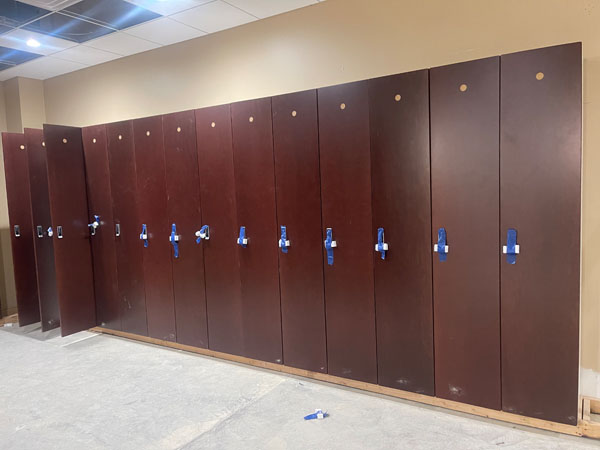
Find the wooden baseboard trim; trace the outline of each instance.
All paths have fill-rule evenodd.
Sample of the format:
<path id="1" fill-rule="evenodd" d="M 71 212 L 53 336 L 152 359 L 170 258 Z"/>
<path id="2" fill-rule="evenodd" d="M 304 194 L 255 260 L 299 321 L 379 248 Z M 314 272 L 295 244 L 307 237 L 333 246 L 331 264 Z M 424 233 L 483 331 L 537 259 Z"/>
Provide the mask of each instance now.
<path id="1" fill-rule="evenodd" d="M 3 317 L 0 317 L 0 326 L 3 326 L 4 324 L 13 323 L 18 323 L 18 314 L 14 314 Z"/>
<path id="2" fill-rule="evenodd" d="M 308 378 L 381 394 L 479 416 L 511 423 L 576 436 L 600 437 L 600 431 L 586 423 L 580 420 L 578 425 L 568 425 L 519 415 L 466 404 L 458 402 L 400 390 L 369 383 L 347 379 L 335 376 L 248 358 L 190 346 L 172 342 L 99 327 L 94 327 L 90 331 L 103 333 L 190 352 L 258 367 L 275 371 Z"/>

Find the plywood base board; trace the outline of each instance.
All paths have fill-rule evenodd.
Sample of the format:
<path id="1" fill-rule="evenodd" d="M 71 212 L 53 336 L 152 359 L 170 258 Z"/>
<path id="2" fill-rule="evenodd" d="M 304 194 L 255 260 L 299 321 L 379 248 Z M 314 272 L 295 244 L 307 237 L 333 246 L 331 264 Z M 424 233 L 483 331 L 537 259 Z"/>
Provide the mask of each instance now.
<path id="1" fill-rule="evenodd" d="M 501 421 L 577 436 L 600 437 L 600 426 L 597 432 L 593 426 L 582 421 L 576 426 L 543 420 L 466 404 L 449 400 L 424 395 L 368 383 L 310 371 L 248 358 L 185 345 L 130 333 L 95 327 L 89 331 L 108 334 L 186 351 L 203 355 L 246 364 L 275 371 L 318 380 L 417 402 Z"/>

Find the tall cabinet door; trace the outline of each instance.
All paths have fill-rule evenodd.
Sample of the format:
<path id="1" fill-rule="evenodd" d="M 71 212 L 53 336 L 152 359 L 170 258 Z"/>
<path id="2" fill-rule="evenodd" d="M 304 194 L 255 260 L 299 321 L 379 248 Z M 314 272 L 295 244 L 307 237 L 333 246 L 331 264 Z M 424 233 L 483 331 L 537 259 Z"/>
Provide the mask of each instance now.
<path id="1" fill-rule="evenodd" d="M 197 245 L 195 232 L 200 230 L 202 226 L 200 203 L 199 176 L 194 111 L 186 111 L 163 116 L 163 123 L 167 195 L 167 215 L 176 235 L 180 239 L 174 242 L 172 256 L 173 284 L 177 334 L 177 342 L 197 347 L 208 348 L 208 342 L 203 252 L 202 242 Z"/>
<path id="2" fill-rule="evenodd" d="M 359 82 L 319 89 L 318 96 L 323 233 L 322 241 L 327 240 L 327 229 L 331 229 L 331 240 L 338 244 L 327 253 L 333 253 L 332 259 L 328 257 L 324 267 L 327 332 L 328 370 L 330 374 L 372 383 L 377 383 L 375 313 L 373 268 L 373 255 L 374 245 L 372 233 L 368 82 Z"/>
<path id="3" fill-rule="evenodd" d="M 321 236 L 321 212 L 317 99 L 316 90 L 272 97 L 277 209 L 280 240 L 290 241 L 288 248 L 283 241 L 279 254 L 283 351 L 286 365 L 318 372 L 327 372 L 323 264 Z M 283 239 L 281 227 L 285 227 L 285 239 Z"/>
<path id="4" fill-rule="evenodd" d="M 369 80 L 372 188 L 373 244 L 381 244 L 379 252 L 373 251 L 374 264 L 377 334 L 378 383 L 382 385 L 429 395 L 434 395 L 432 274 L 432 249 L 430 245 L 431 216 L 429 138 L 429 70 L 414 72 Z M 380 228 L 384 230 L 381 238 L 378 232 Z"/>
<path id="5" fill-rule="evenodd" d="M 17 133 L 2 133 L 2 144 L 4 156 L 4 162 L 11 237 L 11 242 L 19 322 L 20 327 L 40 321 L 40 312 L 32 225 L 31 204 L 29 185 L 28 157 L 24 134 Z"/>
<path id="6" fill-rule="evenodd" d="M 230 106 L 224 105 L 195 110 L 198 160 L 202 206 L 202 223 L 209 226 L 209 239 L 202 242 L 204 255 L 205 283 L 208 323 L 209 346 L 212 350 L 239 355 L 244 354 L 243 331 L 239 257 L 236 242 L 238 236 L 235 189 Z"/>
<path id="7" fill-rule="evenodd" d="M 83 128 L 82 132 L 87 184 L 89 217 L 92 253 L 96 306 L 97 324 L 111 329 L 121 330 L 121 321 L 120 317 L 121 303 L 118 297 L 116 254 L 109 166 L 107 147 L 106 130 L 104 125 Z M 99 218 L 96 222 L 95 215 Z"/>
<path id="8" fill-rule="evenodd" d="M 507 234 L 510 229 L 515 230 L 519 253 L 512 257 L 502 256 L 501 269 L 502 321 L 502 403 L 504 411 L 575 425 L 577 421 L 578 399 L 580 240 L 581 92 L 581 44 L 577 43 L 501 56 L 501 222 L 502 245 L 507 245 Z"/>
<path id="9" fill-rule="evenodd" d="M 51 125 L 44 125 L 44 137 L 47 153 L 48 180 L 54 244 L 55 263 L 60 314 L 61 332 L 64 336 L 96 326 L 96 314 L 92 260 L 88 224 L 88 209 L 82 136 L 80 128 Z"/>
<path id="10" fill-rule="evenodd" d="M 162 116 L 133 120 L 137 181 L 137 197 L 139 221 L 137 233 L 140 238 L 138 245 L 143 248 L 143 263 L 145 284 L 148 332 L 150 337 L 170 341 L 176 341 L 175 307 L 174 306 L 170 235 L 171 227 L 166 214 L 167 208 L 167 199 L 165 175 L 165 158 L 163 142 Z M 147 234 L 142 235 L 143 225 Z"/>
<path id="11" fill-rule="evenodd" d="M 436 396 L 444 398 L 500 410 L 500 372 L 499 227 L 499 58 L 490 58 L 470 62 L 430 69 L 432 226 L 432 244 L 438 244 L 438 250 L 433 259 L 433 275 Z M 440 229 L 445 230 L 445 241 L 441 235 Z"/>
<path id="12" fill-rule="evenodd" d="M 35 255 L 40 309 L 40 319 L 42 331 L 47 331 L 60 326 L 60 321 L 56 280 L 56 274 L 54 262 L 54 246 L 52 238 L 48 233 L 48 229 L 51 225 L 50 204 L 48 189 L 47 160 L 43 131 L 39 129 L 29 129 L 24 130 L 29 166 L 29 181 L 31 197 L 31 205 Z"/>
<path id="13" fill-rule="evenodd" d="M 106 125 L 107 146 L 109 161 L 109 170 L 112 199 L 118 284 L 118 297 L 121 304 L 121 325 L 123 331 L 141 335 L 148 335 L 144 282 L 143 257 L 144 246 L 139 244 L 140 224 L 137 201 L 136 170 L 132 121 L 124 121 Z"/>
<path id="14" fill-rule="evenodd" d="M 238 227 L 244 227 L 247 244 L 239 245 L 240 272 L 243 314 L 242 318 L 244 334 L 244 356 L 270 362 L 282 363 L 282 347 L 278 259 L 278 239 L 276 211 L 271 105 L 271 99 L 261 99 L 231 104 L 237 215 Z"/>

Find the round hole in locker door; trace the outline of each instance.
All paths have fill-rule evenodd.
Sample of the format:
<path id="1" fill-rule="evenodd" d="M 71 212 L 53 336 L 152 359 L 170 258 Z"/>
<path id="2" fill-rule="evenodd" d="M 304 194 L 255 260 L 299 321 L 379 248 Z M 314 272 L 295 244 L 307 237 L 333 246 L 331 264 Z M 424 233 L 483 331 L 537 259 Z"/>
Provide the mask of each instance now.
<path id="1" fill-rule="evenodd" d="M 122 135 L 118 135 L 118 139 L 121 140 L 122 140 Z"/>
<path id="2" fill-rule="evenodd" d="M 467 85 L 465 84 L 461 84 L 459 88 L 459 89 L 461 92 L 465 92 L 467 89 Z"/>
<path id="3" fill-rule="evenodd" d="M 252 116 L 249 117 L 249 121 L 251 124 L 254 120 L 254 117 Z"/>
<path id="4" fill-rule="evenodd" d="M 291 117 L 296 117 L 297 115 L 297 111 L 295 110 L 293 110 L 291 114 L 293 116 Z"/>
<path id="5" fill-rule="evenodd" d="M 400 94 L 396 94 L 394 98 L 396 102 L 399 102 L 401 100 L 401 96 Z"/>
<path id="6" fill-rule="evenodd" d="M 177 132 L 180 133 L 181 131 L 181 127 L 177 127 Z"/>
<path id="7" fill-rule="evenodd" d="M 46 146 L 45 141 L 42 142 L 42 143 L 43 148 L 44 147 Z"/>
<path id="8" fill-rule="evenodd" d="M 150 131 L 147 131 L 146 134 L 146 136 L 150 136 Z"/>
<path id="9" fill-rule="evenodd" d="M 93 138 L 92 142 L 95 144 L 97 142 L 96 138 Z"/>
<path id="10" fill-rule="evenodd" d="M 65 144 L 68 142 L 66 138 L 63 138 L 62 142 Z"/>
<path id="11" fill-rule="evenodd" d="M 341 103 L 340 105 L 340 109 L 343 110 L 346 108 L 346 104 L 345 103 Z"/>
<path id="12" fill-rule="evenodd" d="M 212 121 L 211 126 L 213 129 L 216 125 L 216 123 L 214 122 L 213 123 Z"/>
<path id="13" fill-rule="evenodd" d="M 543 79 L 544 77 L 544 73 L 542 72 L 538 72 L 536 75 L 536 79 L 539 81 Z"/>
<path id="14" fill-rule="evenodd" d="M 25 149 L 25 146 L 24 145 L 20 145 L 20 149 L 23 150 Z"/>

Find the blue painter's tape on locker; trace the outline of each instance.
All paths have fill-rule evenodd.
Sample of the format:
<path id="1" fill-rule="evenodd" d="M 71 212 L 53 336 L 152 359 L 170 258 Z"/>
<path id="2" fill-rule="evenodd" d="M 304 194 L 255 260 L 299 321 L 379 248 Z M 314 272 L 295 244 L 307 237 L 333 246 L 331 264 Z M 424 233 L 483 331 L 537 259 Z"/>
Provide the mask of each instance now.
<path id="1" fill-rule="evenodd" d="M 177 258 L 179 257 L 178 241 L 179 237 L 176 233 L 176 224 L 172 223 L 172 230 L 169 239 L 173 247 L 174 251 L 174 257 Z"/>
<path id="2" fill-rule="evenodd" d="M 443 262 L 446 261 L 447 257 L 447 241 L 446 232 L 445 228 L 439 228 L 438 233 L 437 251 L 439 255 L 439 261 Z"/>
<path id="3" fill-rule="evenodd" d="M 512 264 L 516 264 L 516 256 L 518 253 L 517 237 L 517 233 L 516 229 L 508 229 L 507 232 L 506 258 L 507 263 Z"/>

